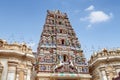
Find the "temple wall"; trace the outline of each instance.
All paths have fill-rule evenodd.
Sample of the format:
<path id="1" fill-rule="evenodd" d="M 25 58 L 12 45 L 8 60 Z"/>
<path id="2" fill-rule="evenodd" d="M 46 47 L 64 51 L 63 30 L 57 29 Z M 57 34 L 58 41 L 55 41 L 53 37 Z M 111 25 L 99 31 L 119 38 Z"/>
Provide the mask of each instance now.
<path id="1" fill-rule="evenodd" d="M 24 44 L 19 44 L 15 43 L 13 44 L 9 44 L 3 40 L 0 39 L 0 46 L 1 44 L 0 49 L 0 80 L 30 80 L 32 71 L 31 71 L 33 66 L 32 64 L 34 61 L 35 60 L 33 54 L 31 52 L 33 51 Z"/>
<path id="2" fill-rule="evenodd" d="M 120 49 L 112 50 L 108 51 L 110 50 L 103 49 L 101 52 L 93 54 L 91 57 L 91 59 L 89 61 L 89 66 L 90 72 L 92 76 L 92 80 L 112 80 L 112 78 L 115 78 L 120 71 Z"/>
<path id="3" fill-rule="evenodd" d="M 0 76 L 1 79 L 0 80 L 30 80 L 31 74 L 31 70 L 32 66 L 26 66 L 24 63 L 25 67 L 21 67 L 20 64 L 21 64 L 19 60 L 18 63 L 14 62 L 16 60 L 12 60 L 13 61 L 9 62 L 11 60 L 6 59 L 4 59 L 0 58 L 0 61 L 3 67 L 3 69 L 1 73 L 1 78 Z M 27 63 L 26 61 L 25 63 Z"/>

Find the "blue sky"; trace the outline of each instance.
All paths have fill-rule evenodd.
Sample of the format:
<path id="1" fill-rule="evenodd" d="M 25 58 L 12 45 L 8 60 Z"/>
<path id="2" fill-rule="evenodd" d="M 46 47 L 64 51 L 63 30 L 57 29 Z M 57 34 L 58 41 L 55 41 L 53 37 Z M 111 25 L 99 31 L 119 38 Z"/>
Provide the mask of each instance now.
<path id="1" fill-rule="evenodd" d="M 108 48 L 108 49 L 120 47 L 120 40 L 119 36 L 120 32 L 120 4 L 119 6 L 120 0 L 73 0 L 0 0 L 0 38 L 4 39 L 10 42 L 12 42 L 16 41 L 21 43 L 23 41 L 32 46 L 33 50 L 36 51 L 36 48 L 39 41 L 42 28 L 45 22 L 46 12 L 48 10 L 59 10 L 62 12 L 63 12 L 67 13 L 72 26 L 74 29 L 81 44 L 83 50 L 86 57 L 89 58 L 93 51 L 97 51 L 103 48 Z"/>

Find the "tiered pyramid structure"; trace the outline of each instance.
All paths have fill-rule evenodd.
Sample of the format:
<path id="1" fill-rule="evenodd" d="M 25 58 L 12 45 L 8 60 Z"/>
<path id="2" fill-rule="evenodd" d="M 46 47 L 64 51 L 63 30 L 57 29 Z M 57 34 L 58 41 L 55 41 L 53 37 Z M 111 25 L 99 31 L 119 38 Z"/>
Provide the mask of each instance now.
<path id="1" fill-rule="evenodd" d="M 71 25 L 67 15 L 66 13 L 61 13 L 59 10 L 55 11 L 49 11 L 48 9 L 47 14 L 47 16 L 45 22 L 42 33 L 40 37 L 40 39 L 37 51 L 38 55 L 38 63 L 39 65 L 38 72 L 49 73 L 73 73 L 77 74 L 82 73 L 88 73 L 88 67 L 86 63 L 86 58 L 85 58 L 82 50 L 81 49 L 81 45 L 78 40 L 74 31 L 74 30 Z"/>

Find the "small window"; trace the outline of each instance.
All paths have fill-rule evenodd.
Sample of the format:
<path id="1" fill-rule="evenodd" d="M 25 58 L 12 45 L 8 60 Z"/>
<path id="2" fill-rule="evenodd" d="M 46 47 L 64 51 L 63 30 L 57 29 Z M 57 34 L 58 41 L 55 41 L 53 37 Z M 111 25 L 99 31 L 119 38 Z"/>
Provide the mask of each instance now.
<path id="1" fill-rule="evenodd" d="M 60 29 L 60 33 L 62 33 L 62 29 Z"/>
<path id="2" fill-rule="evenodd" d="M 54 20 L 52 20 L 52 24 L 54 24 Z"/>
<path id="3" fill-rule="evenodd" d="M 59 22 L 59 25 L 63 24 L 61 23 L 63 22 Z"/>
<path id="4" fill-rule="evenodd" d="M 64 43 L 64 39 L 61 40 L 62 44 L 63 46 L 65 42 Z"/>
<path id="5" fill-rule="evenodd" d="M 63 55 L 63 59 L 65 63 L 67 60 L 67 56 L 65 55 Z"/>

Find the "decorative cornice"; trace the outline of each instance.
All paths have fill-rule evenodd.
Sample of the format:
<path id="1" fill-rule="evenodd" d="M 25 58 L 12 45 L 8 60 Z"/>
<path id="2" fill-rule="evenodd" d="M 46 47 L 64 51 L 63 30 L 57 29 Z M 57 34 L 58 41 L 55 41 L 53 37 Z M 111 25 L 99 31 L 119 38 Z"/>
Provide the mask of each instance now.
<path id="1" fill-rule="evenodd" d="M 112 50 L 103 49 L 101 52 L 95 53 L 92 55 L 88 63 L 89 63 L 90 66 L 96 63 L 96 62 L 107 61 L 108 62 L 112 60 L 116 60 L 120 59 L 120 49 Z"/>
<path id="2" fill-rule="evenodd" d="M 8 43 L 4 40 L 0 39 L 0 50 L 15 50 L 20 52 L 32 54 L 32 49 L 30 47 L 26 47 L 28 46 L 24 43 L 20 44 L 16 42 L 10 44 Z"/>
<path id="3" fill-rule="evenodd" d="M 16 61 L 8 61 L 8 66 L 17 66 L 18 62 Z"/>
<path id="4" fill-rule="evenodd" d="M 0 57 L 4 57 L 9 58 L 7 57 L 11 58 L 10 57 L 20 58 L 24 60 L 24 59 L 28 59 L 33 61 L 34 62 L 35 61 L 35 57 L 32 52 L 32 49 L 27 47 L 27 45 L 25 43 L 19 44 L 17 42 L 11 43 L 13 44 L 9 44 L 4 40 L 0 39 Z"/>
<path id="5" fill-rule="evenodd" d="M 30 54 L 21 52 L 14 50 L 0 50 L 0 56 L 6 56 L 4 57 L 10 56 L 8 57 L 13 56 L 25 58 L 24 57 L 27 59 L 28 58 L 34 59 L 36 57 L 32 54 Z"/>

